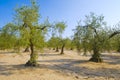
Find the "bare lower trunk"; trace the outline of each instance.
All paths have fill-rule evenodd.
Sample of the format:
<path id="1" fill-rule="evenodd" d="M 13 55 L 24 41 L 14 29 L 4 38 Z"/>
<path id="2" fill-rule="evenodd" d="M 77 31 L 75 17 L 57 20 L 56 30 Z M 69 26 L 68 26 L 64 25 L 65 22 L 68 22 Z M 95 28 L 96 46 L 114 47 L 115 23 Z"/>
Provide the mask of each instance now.
<path id="1" fill-rule="evenodd" d="M 70 49 L 71 50 L 73 50 L 72 46 Z"/>
<path id="2" fill-rule="evenodd" d="M 81 49 L 80 48 L 80 44 L 78 44 L 80 43 L 76 44 L 77 52 L 80 53 Z"/>
<path id="3" fill-rule="evenodd" d="M 34 52 L 34 46 L 31 39 L 30 40 L 30 48 L 31 52 L 30 56 L 30 60 L 28 60 L 28 62 L 24 65 L 27 66 L 37 66 L 38 65 L 37 62 L 37 56 L 36 58 L 37 54 L 35 53 Z"/>
<path id="4" fill-rule="evenodd" d="M 91 57 L 89 61 L 96 62 L 103 62 L 102 58 L 100 57 L 101 55 L 99 52 L 99 48 L 96 46 L 94 46 L 93 51 L 92 59 Z"/>
<path id="5" fill-rule="evenodd" d="M 56 52 L 59 52 L 59 48 L 57 46 L 56 48 Z"/>
<path id="6" fill-rule="evenodd" d="M 29 46 L 27 46 L 24 51 L 25 52 L 29 52 Z"/>
<path id="7" fill-rule="evenodd" d="M 61 54 L 60 52 L 61 55 L 64 54 L 64 50 L 65 44 L 63 44 L 61 48 Z"/>
<path id="8" fill-rule="evenodd" d="M 52 49 L 55 50 L 55 48 Z"/>

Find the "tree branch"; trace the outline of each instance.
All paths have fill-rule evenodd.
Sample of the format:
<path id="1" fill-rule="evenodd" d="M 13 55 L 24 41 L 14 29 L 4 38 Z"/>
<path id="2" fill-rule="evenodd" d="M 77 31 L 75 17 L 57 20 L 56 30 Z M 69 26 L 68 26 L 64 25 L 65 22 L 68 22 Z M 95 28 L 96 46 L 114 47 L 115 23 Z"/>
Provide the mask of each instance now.
<path id="1" fill-rule="evenodd" d="M 118 34 L 120 34 L 120 31 L 116 31 L 110 35 L 109 38 L 109 39 L 113 37 Z"/>
<path id="2" fill-rule="evenodd" d="M 43 27 L 39 29 L 43 30 L 47 27 L 45 26 L 44 25 Z"/>

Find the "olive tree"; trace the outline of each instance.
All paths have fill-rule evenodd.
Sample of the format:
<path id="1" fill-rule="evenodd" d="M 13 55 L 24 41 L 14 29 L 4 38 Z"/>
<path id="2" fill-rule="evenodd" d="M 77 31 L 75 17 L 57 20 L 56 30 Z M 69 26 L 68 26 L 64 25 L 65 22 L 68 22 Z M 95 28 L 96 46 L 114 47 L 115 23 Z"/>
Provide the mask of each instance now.
<path id="1" fill-rule="evenodd" d="M 44 30 L 46 29 L 47 25 L 45 24 L 38 24 L 38 23 L 40 16 L 39 11 L 39 7 L 35 1 L 33 0 L 31 0 L 31 6 L 23 6 L 19 8 L 16 9 L 15 22 L 15 23 L 18 27 L 20 41 L 20 45 L 21 44 L 24 46 L 29 46 L 30 48 L 31 53 L 30 55 L 30 59 L 26 62 L 25 66 L 36 66 L 38 65 L 37 62 L 38 55 L 37 52 L 36 53 L 34 49 L 37 48 L 43 48 L 44 42 Z"/>
<path id="2" fill-rule="evenodd" d="M 57 44 L 54 46 L 56 46 L 56 50 L 58 53 L 58 48 L 61 47 L 61 51 L 64 44 L 63 41 L 62 34 L 64 31 L 66 27 L 67 27 L 65 22 L 58 22 L 54 24 L 52 28 L 52 35 L 53 33 L 52 38 L 54 38 L 54 39 L 56 43 L 53 44 Z"/>
<path id="3" fill-rule="evenodd" d="M 113 27 L 111 30 L 110 36 L 109 37 L 112 50 L 114 50 L 118 52 L 120 52 L 120 27 L 119 29 L 120 25 L 120 22 L 118 23 L 114 26 Z"/>
<path id="4" fill-rule="evenodd" d="M 73 50 L 75 46 L 74 42 L 73 42 L 72 38 L 66 38 L 67 42 L 66 40 L 66 44 L 65 48 L 68 50 Z"/>
<path id="5" fill-rule="evenodd" d="M 91 14 L 86 16 L 85 24 L 88 26 L 85 26 L 89 28 L 87 29 L 90 29 L 92 33 L 91 36 L 91 40 L 90 41 L 92 46 L 93 54 L 91 58 L 90 57 L 90 61 L 97 62 L 102 62 L 103 60 L 102 61 L 100 50 L 101 52 L 102 48 L 104 48 L 106 40 L 108 39 L 108 34 L 107 36 L 105 28 L 106 26 L 106 22 L 104 20 L 104 16 L 100 15 L 101 16 L 98 16 L 93 13 L 91 13 Z"/>
<path id="6" fill-rule="evenodd" d="M 84 24 L 86 26 L 79 25 L 77 26 L 76 31 L 74 36 L 75 36 L 76 43 L 78 46 L 78 50 L 79 48 L 83 49 L 84 53 L 85 56 L 87 51 L 91 51 L 92 49 L 93 53 L 93 54 L 89 61 L 97 62 L 101 62 L 103 61 L 101 57 L 101 52 L 106 46 L 108 39 L 109 35 L 108 37 L 106 26 L 106 22 L 104 20 L 104 16 L 100 15 L 100 16 L 93 14 L 95 13 L 90 13 L 90 15 L 88 15 L 85 17 Z"/>
<path id="7" fill-rule="evenodd" d="M 61 45 L 61 50 L 60 54 L 64 54 L 64 48 L 66 44 L 66 40 L 62 38 L 62 34 L 66 27 L 67 27 L 65 23 L 63 22 L 59 22 L 61 23 L 57 23 L 56 26 L 56 30 L 59 35 L 58 35 L 60 39 L 60 44 L 58 45 Z"/>
<path id="8" fill-rule="evenodd" d="M 74 39 L 73 40 L 76 45 L 77 50 L 80 54 L 80 51 L 83 51 L 84 52 L 83 55 L 87 55 L 87 52 L 90 48 L 90 44 L 89 46 L 91 36 L 90 35 L 91 33 L 90 28 L 89 30 L 86 26 L 82 26 L 82 24 L 78 23 L 78 27 L 77 25 L 75 30 L 74 28 Z"/>
<path id="9" fill-rule="evenodd" d="M 59 37 L 55 37 L 53 36 L 48 40 L 47 45 L 49 48 L 53 48 L 54 51 L 54 48 L 56 52 L 59 52 L 59 48 L 60 38 Z"/>

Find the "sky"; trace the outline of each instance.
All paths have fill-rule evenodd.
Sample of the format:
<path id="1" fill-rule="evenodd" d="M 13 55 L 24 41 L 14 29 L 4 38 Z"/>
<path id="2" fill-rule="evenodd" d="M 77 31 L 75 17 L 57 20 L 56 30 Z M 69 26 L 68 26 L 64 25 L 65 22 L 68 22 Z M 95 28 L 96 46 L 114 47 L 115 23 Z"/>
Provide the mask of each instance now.
<path id="1" fill-rule="evenodd" d="M 76 28 L 74 27 L 77 26 L 77 22 L 81 20 L 84 20 L 85 16 L 85 15 L 89 15 L 90 12 L 94 12 L 95 14 L 100 15 L 102 14 L 105 18 L 105 20 L 107 23 L 107 24 L 112 26 L 113 25 L 117 24 L 120 20 L 120 0 L 37 0 L 37 1 L 40 6 L 40 13 L 41 17 L 40 22 L 42 23 L 48 16 L 51 23 L 61 21 L 65 21 L 67 25 L 67 27 L 65 31 L 63 36 L 65 37 L 69 37 L 74 34 L 72 30 Z M 14 13 L 15 13 L 15 9 L 17 6 L 21 6 L 27 4 L 25 5 L 30 5 L 30 0 L 0 0 L 0 27 L 2 27 L 6 24 L 13 21 Z"/>

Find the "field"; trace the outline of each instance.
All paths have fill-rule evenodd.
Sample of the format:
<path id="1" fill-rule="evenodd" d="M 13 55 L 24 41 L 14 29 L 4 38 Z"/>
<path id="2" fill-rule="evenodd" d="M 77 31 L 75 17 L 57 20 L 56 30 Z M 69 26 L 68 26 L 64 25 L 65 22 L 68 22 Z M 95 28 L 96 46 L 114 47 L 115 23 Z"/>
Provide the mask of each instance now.
<path id="1" fill-rule="evenodd" d="M 40 65 L 37 67 L 24 67 L 25 61 L 26 63 L 29 58 L 29 53 L 24 53 L 18 54 L 7 51 L 1 51 L 0 54 L 0 80 L 119 80 L 120 78 L 120 54 L 118 53 L 109 53 L 111 54 L 103 53 L 102 56 L 103 60 L 104 58 L 104 63 L 96 63 L 90 62 L 87 60 L 91 57 L 89 56 L 82 56 L 78 54 L 74 51 L 65 51 L 65 54 L 63 55 L 58 55 L 60 54 L 51 50 L 51 51 L 46 49 L 44 53 L 39 53 L 39 57 L 38 61 Z"/>

